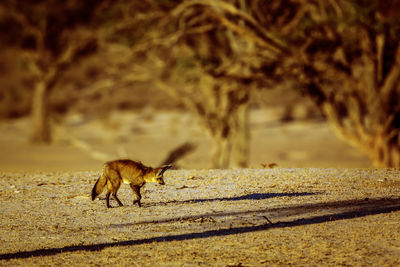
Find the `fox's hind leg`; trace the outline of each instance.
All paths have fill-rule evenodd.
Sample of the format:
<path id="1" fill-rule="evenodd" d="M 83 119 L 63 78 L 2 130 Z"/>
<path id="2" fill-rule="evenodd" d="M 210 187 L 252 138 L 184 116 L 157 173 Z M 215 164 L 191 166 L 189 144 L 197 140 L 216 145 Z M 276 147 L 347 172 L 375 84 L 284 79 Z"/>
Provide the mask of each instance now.
<path id="1" fill-rule="evenodd" d="M 109 200 L 111 193 L 113 197 L 117 202 L 119 206 L 123 206 L 122 202 L 118 199 L 117 194 L 118 191 L 121 185 L 121 184 L 118 180 L 116 181 L 109 181 L 112 179 L 109 179 L 107 185 L 108 190 L 106 194 L 106 203 L 108 208 L 110 208 L 111 207 L 109 203 Z"/>
<path id="2" fill-rule="evenodd" d="M 111 182 L 111 187 L 109 188 L 109 192 L 112 193 L 113 198 L 115 199 L 120 207 L 123 206 L 122 202 L 118 199 L 117 194 L 118 191 L 121 185 L 121 182 L 119 180 L 115 180 Z"/>

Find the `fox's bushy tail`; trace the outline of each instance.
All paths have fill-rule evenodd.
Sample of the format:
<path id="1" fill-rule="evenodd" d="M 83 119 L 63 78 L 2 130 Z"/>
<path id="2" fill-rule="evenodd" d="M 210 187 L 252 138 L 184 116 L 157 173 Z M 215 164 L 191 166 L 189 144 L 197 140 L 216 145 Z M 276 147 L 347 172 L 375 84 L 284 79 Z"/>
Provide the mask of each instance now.
<path id="1" fill-rule="evenodd" d="M 103 173 L 100 177 L 96 182 L 92 190 L 91 197 L 92 197 L 92 201 L 102 192 L 107 183 L 107 179 L 103 171 Z"/>

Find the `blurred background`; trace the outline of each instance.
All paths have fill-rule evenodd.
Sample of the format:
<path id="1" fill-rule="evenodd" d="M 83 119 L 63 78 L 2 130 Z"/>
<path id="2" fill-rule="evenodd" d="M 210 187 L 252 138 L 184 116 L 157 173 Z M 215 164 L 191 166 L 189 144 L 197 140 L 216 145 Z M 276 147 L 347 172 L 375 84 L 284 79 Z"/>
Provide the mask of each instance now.
<path id="1" fill-rule="evenodd" d="M 0 171 L 100 170 L 104 161 L 120 158 L 131 158 L 151 165 L 174 164 L 180 168 L 239 168 L 314 167 L 400 167 L 400 1 L 310 0 L 279 0 L 273 1 L 251 0 L 154 0 L 132 1 L 93 0 L 87 1 L 70 0 L 63 3 L 54 0 L 24 1 L 3 0 L 0 7 Z"/>

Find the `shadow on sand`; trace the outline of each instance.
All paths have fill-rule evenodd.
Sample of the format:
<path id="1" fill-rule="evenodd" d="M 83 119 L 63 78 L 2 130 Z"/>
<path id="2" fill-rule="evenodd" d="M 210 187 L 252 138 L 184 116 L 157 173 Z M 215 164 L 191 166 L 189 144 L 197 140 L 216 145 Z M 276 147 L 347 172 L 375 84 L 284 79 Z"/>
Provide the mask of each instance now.
<path id="1" fill-rule="evenodd" d="M 222 201 L 230 201 L 253 200 L 261 200 L 278 197 L 293 197 L 308 196 L 312 195 L 321 194 L 318 192 L 294 192 L 290 193 L 255 193 L 234 197 L 212 198 L 193 199 L 185 200 L 178 200 L 159 202 L 145 203 L 141 203 L 144 208 L 148 207 L 164 205 L 175 204 L 192 204 L 209 202 Z M 105 198 L 99 198 L 101 201 L 105 200 Z M 115 201 L 111 197 L 110 201 Z M 137 203 L 132 206 L 137 206 Z"/>
<path id="2" fill-rule="evenodd" d="M 182 200 L 177 200 L 162 202 L 158 202 L 146 204 L 144 204 L 145 207 L 161 205 L 174 204 L 188 204 L 208 202 L 223 201 L 230 201 L 253 200 L 261 200 L 278 197 L 294 197 L 314 195 L 320 193 L 308 192 L 294 192 L 292 193 L 257 193 L 249 194 L 241 196 L 233 197 L 211 198 L 198 199 Z"/>
<path id="3" fill-rule="evenodd" d="M 311 204 L 307 205 L 289 206 L 285 207 L 230 213 L 238 215 L 253 212 L 263 212 L 280 211 L 284 212 L 293 211 L 297 214 L 305 214 L 316 209 L 323 211 L 329 211 L 337 209 L 344 209 L 347 211 L 339 211 L 333 212 L 327 215 L 314 216 L 306 218 L 282 222 L 269 223 L 253 226 L 234 227 L 225 229 L 209 230 L 201 232 L 186 233 L 123 241 L 95 244 L 71 246 L 67 246 L 58 248 L 42 249 L 10 253 L 0 254 L 0 260 L 4 260 L 18 258 L 23 258 L 43 256 L 49 256 L 67 252 L 84 251 L 97 251 L 111 247 L 115 247 L 132 246 L 157 242 L 165 242 L 189 240 L 207 238 L 217 236 L 225 236 L 252 232 L 263 231 L 275 228 L 284 228 L 315 224 L 333 221 L 357 218 L 366 216 L 400 211 L 400 198 L 395 199 L 367 199 L 361 200 L 357 199 L 345 201 L 341 201 Z M 159 223 L 164 221 L 155 221 L 151 223 Z M 206 216 L 214 216 L 212 213 Z M 217 214 L 219 216 L 228 214 Z"/>

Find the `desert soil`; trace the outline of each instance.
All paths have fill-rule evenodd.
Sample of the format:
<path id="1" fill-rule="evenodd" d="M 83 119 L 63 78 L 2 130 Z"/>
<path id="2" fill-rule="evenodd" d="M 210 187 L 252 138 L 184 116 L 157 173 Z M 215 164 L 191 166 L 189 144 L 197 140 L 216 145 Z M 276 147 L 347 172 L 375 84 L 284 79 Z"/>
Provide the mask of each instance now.
<path id="1" fill-rule="evenodd" d="M 254 266 L 298 265 L 303 266 L 400 266 L 400 171 L 392 169 L 278 168 L 274 169 L 203 170 L 170 170 L 165 173 L 166 185 L 147 184 L 143 189 L 142 209 L 132 204 L 133 196 L 128 185 L 123 185 L 118 196 L 125 205 L 117 208 L 114 199 L 110 203 L 116 208 L 106 209 L 104 193 L 93 202 L 89 197 L 90 191 L 99 175 L 99 171 L 65 172 L 40 172 L 0 173 L 0 196 L 2 203 L 0 210 L 0 266 L 43 266 L 47 265 L 76 266 Z"/>
<path id="2" fill-rule="evenodd" d="M 12 172 L 27 171 L 91 171 L 100 169 L 105 161 L 117 158 L 129 158 L 142 161 L 147 164 L 155 166 L 160 164 L 171 150 L 186 142 L 190 142 L 195 145 L 195 150 L 177 163 L 181 167 L 188 169 L 205 169 L 211 166 L 210 153 L 213 149 L 211 145 L 211 141 L 205 129 L 200 126 L 196 118 L 187 113 L 177 112 L 159 112 L 125 113 L 115 112 L 107 118 L 93 119 L 75 115 L 67 116 L 62 123 L 53 125 L 53 142 L 51 146 L 30 144 L 28 140 L 31 132 L 31 123 L 29 118 L 0 122 L 0 171 Z M 279 167 L 290 168 L 306 168 L 310 167 L 323 168 L 363 168 L 372 166 L 370 160 L 357 149 L 338 139 L 328 125 L 321 121 L 296 121 L 289 123 L 281 123 L 271 111 L 265 110 L 251 111 L 251 131 L 249 167 L 254 168 L 261 168 L 263 164 L 276 163 Z"/>

